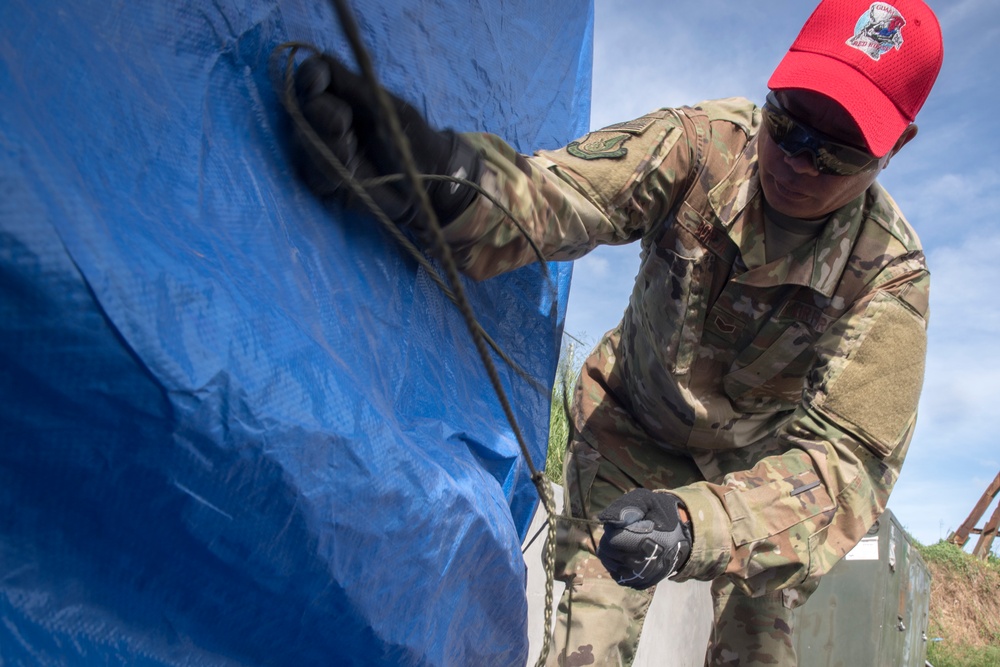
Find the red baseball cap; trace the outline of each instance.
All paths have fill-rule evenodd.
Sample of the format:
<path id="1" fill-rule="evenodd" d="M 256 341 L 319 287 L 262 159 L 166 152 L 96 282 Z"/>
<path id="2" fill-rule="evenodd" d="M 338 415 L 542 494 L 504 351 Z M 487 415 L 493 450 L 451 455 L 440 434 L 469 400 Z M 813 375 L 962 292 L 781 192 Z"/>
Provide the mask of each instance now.
<path id="1" fill-rule="evenodd" d="M 860 128 L 872 154 L 881 157 L 890 150 L 925 102 L 941 67 L 943 56 L 943 45 L 939 23 L 930 8 L 920 0 L 893 0 L 873 2 L 869 0 L 823 0 L 808 19 L 795 41 L 770 78 L 768 85 L 772 90 L 791 89 L 807 89 L 832 98 L 847 110 Z"/>

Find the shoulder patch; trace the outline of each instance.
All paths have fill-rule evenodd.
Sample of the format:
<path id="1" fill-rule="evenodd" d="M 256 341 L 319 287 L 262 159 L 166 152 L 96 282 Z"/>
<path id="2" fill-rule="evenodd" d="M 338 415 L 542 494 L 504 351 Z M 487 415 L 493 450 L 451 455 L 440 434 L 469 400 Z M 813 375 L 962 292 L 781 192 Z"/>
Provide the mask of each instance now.
<path id="1" fill-rule="evenodd" d="M 614 124 L 601 129 L 600 132 L 626 132 L 637 135 L 640 135 L 653 125 L 655 121 L 663 118 L 663 113 L 647 115 L 634 120 Z"/>
<path id="2" fill-rule="evenodd" d="M 624 157 L 628 152 L 624 145 L 627 140 L 631 138 L 630 134 L 624 133 L 606 132 L 602 130 L 588 134 L 580 140 L 570 143 L 566 148 L 567 152 L 575 157 L 588 160 L 601 159 L 612 159 Z"/>
<path id="3" fill-rule="evenodd" d="M 634 136 L 640 136 L 658 121 L 664 119 L 667 113 L 664 109 L 633 120 L 613 124 L 588 134 L 582 138 L 567 145 L 566 149 L 569 154 L 579 158 L 588 160 L 601 159 L 614 159 L 626 156 L 628 152 L 624 146 L 625 142 Z"/>

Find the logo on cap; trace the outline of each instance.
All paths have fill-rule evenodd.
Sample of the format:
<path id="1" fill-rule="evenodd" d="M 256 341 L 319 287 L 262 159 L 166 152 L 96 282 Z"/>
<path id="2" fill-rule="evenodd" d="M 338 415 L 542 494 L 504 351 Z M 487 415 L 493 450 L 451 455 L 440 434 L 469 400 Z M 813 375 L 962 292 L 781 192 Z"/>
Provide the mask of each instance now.
<path id="1" fill-rule="evenodd" d="M 901 30 L 906 23 L 905 19 L 895 7 L 883 2 L 875 2 L 870 6 L 869 10 L 860 17 L 856 24 L 853 37 L 847 40 L 846 44 L 863 52 L 875 61 L 879 60 L 882 55 L 893 49 L 899 49 L 903 42 Z"/>

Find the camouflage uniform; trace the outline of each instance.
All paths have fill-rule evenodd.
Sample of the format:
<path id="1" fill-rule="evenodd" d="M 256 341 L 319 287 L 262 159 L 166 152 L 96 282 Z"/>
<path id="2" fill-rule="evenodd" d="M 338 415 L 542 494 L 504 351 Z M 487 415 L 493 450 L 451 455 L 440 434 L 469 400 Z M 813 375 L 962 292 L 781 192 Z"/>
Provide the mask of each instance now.
<path id="1" fill-rule="evenodd" d="M 692 517 L 694 540 L 691 557 L 674 579 L 714 580 L 716 623 L 706 665 L 796 664 L 791 639 L 792 613 L 826 573 L 865 533 L 884 508 L 910 442 L 923 375 L 929 274 L 916 235 L 879 184 L 831 215 L 816 240 L 767 263 L 756 145 L 761 111 L 745 99 L 727 99 L 681 109 L 664 109 L 590 134 L 560 150 L 522 157 L 494 136 L 466 135 L 486 157 L 482 185 L 503 201 L 549 260 L 574 260 L 598 245 L 641 241 L 641 265 L 622 323 L 604 336 L 585 363 L 575 394 L 573 416 L 577 434 L 566 463 L 566 514 L 559 531 L 560 578 L 569 583 L 561 608 L 554 665 L 631 663 L 651 592 L 641 593 L 616 585 L 593 555 L 601 526 L 587 519 L 632 487 L 669 489 L 683 500 Z M 481 279 L 536 260 L 520 230 L 483 197 L 445 231 L 465 273 Z"/>

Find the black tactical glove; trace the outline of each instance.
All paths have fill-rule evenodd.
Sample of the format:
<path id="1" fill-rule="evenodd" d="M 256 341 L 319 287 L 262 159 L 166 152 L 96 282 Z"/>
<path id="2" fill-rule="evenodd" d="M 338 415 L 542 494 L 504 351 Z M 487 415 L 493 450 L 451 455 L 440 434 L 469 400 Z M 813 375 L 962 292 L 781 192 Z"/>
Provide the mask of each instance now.
<path id="1" fill-rule="evenodd" d="M 663 579 L 680 570 L 686 562 L 691 550 L 692 536 L 690 527 L 680 519 L 678 507 L 684 507 L 678 497 L 667 493 L 657 493 L 641 488 L 627 493 L 607 507 L 598 517 L 606 526 L 596 554 L 619 584 L 640 590 L 654 586 Z"/>
<path id="2" fill-rule="evenodd" d="M 350 71 L 332 55 L 325 54 L 310 57 L 297 68 L 295 77 L 296 91 L 303 115 L 326 145 L 347 168 L 353 178 L 359 180 L 404 173 L 399 150 L 379 106 L 374 92 L 362 77 Z M 390 94 L 391 101 L 410 144 L 416 167 L 422 174 L 455 176 L 477 182 L 480 172 L 480 158 L 471 146 L 450 130 L 439 131 L 431 127 L 412 106 Z M 336 196 L 358 207 L 348 187 L 303 134 L 296 133 L 300 151 L 299 168 L 310 187 L 321 196 Z M 408 180 L 402 178 L 389 183 L 366 186 L 366 191 L 394 222 L 403 225 L 419 222 L 419 201 Z M 451 222 L 469 206 L 477 192 L 471 187 L 447 181 L 424 181 L 432 205 L 442 226 Z"/>

